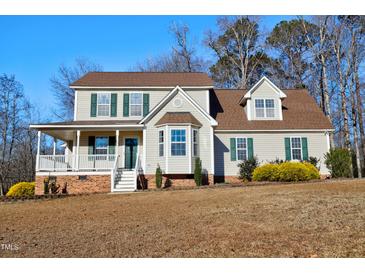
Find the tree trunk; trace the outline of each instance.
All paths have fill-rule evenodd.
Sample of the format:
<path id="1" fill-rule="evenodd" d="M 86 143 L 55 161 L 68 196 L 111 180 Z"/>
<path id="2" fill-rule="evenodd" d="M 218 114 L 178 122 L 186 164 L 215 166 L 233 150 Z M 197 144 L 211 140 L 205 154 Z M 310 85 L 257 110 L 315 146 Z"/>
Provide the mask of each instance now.
<path id="1" fill-rule="evenodd" d="M 358 171 L 358 178 L 362 178 L 361 167 L 361 159 L 359 142 L 358 138 L 357 115 L 357 109 L 355 99 L 355 95 L 353 89 L 353 87 L 350 88 L 351 96 L 351 108 L 353 127 L 353 134 L 355 150 L 356 158 L 356 163 Z"/>
<path id="2" fill-rule="evenodd" d="M 322 78 L 323 96 L 324 112 L 326 116 L 332 124 L 331 109 L 330 102 L 328 85 L 327 74 L 327 70 L 325 57 L 321 54 L 322 74 Z M 333 132 L 330 132 L 329 135 L 330 143 L 330 147 L 333 148 L 335 147 L 334 140 Z"/>

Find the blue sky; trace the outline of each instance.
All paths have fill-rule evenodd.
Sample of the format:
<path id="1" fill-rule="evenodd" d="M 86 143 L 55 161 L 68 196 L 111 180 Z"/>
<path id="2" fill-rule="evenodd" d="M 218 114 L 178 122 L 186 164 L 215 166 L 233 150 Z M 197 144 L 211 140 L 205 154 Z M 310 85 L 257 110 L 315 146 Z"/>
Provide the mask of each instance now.
<path id="1" fill-rule="evenodd" d="M 103 66 L 104 71 L 118 71 L 129 70 L 147 58 L 161 55 L 169 50 L 173 42 L 173 38 L 168 31 L 169 25 L 174 21 L 189 24 L 192 38 L 200 55 L 208 57 L 212 53 L 202 45 L 203 34 L 209 29 L 215 30 L 216 16 L 0 16 L 1 35 L 0 50 L 0 73 L 14 74 L 17 80 L 23 84 L 26 96 L 44 112 L 49 112 L 55 103 L 49 80 L 56 72 L 59 64 L 72 65 L 76 57 L 84 57 Z M 266 31 L 270 30 L 274 25 L 282 20 L 288 20 L 293 16 L 263 16 L 262 21 L 262 28 Z"/>

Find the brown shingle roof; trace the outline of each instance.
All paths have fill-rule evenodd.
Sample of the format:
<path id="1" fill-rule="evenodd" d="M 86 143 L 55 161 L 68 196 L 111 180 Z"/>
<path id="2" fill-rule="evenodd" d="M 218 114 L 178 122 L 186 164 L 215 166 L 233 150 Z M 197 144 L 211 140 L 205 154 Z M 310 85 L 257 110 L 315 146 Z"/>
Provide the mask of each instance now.
<path id="1" fill-rule="evenodd" d="M 216 119 L 218 123 L 217 130 L 265 130 L 288 129 L 331 129 L 333 128 L 327 117 L 323 113 L 318 106 L 313 98 L 308 94 L 307 90 L 282 90 L 288 96 L 282 101 L 283 109 L 283 120 L 265 121 L 248 121 L 243 106 L 239 105 L 239 101 L 246 92 L 245 90 L 225 90 L 216 90 L 211 92 L 210 108 L 212 117 Z"/>
<path id="2" fill-rule="evenodd" d="M 85 126 L 104 125 L 137 125 L 140 120 L 78 120 L 76 121 L 70 121 L 56 122 L 46 123 L 36 124 L 41 126 L 43 125 L 58 126 Z"/>
<path id="3" fill-rule="evenodd" d="M 154 125 L 173 124 L 185 124 L 187 123 L 199 126 L 201 126 L 201 123 L 189 112 L 168 112 Z"/>
<path id="4" fill-rule="evenodd" d="M 112 87 L 130 87 L 134 86 L 138 87 L 142 86 L 155 87 L 161 86 L 174 87 L 177 85 L 182 86 L 213 86 L 213 80 L 205 73 L 196 72 L 186 73 L 155 72 L 90 72 L 69 86 Z"/>

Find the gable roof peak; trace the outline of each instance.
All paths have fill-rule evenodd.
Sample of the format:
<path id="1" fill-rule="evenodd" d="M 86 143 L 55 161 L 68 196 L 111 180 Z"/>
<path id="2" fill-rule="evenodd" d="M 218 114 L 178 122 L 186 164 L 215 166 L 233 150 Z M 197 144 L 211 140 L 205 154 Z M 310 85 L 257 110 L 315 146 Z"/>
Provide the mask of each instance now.
<path id="1" fill-rule="evenodd" d="M 272 82 L 265 76 L 264 76 L 248 91 L 247 92 L 240 101 L 239 103 L 241 103 L 246 99 L 251 98 L 252 93 L 260 86 L 265 82 L 266 82 L 272 87 L 274 91 L 278 93 L 279 97 L 282 99 L 287 97 L 285 93 Z"/>

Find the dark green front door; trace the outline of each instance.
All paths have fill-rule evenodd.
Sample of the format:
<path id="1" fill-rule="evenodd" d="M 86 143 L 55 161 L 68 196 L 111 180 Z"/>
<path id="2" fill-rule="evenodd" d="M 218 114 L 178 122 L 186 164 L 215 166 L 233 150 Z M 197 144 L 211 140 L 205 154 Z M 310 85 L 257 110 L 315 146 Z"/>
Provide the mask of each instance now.
<path id="1" fill-rule="evenodd" d="M 138 144 L 138 139 L 136 138 L 126 138 L 125 141 L 125 168 L 128 169 L 133 169 L 135 166 L 137 154 Z"/>

